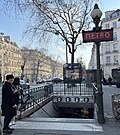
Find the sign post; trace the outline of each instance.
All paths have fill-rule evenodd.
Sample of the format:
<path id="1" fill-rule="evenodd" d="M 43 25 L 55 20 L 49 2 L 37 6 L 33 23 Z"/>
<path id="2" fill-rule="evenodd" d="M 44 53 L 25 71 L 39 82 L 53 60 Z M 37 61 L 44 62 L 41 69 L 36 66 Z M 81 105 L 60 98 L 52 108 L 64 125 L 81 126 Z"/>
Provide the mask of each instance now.
<path id="1" fill-rule="evenodd" d="M 97 4 L 96 3 L 92 12 L 91 11 L 91 16 L 95 25 L 95 28 L 94 26 L 93 31 L 84 31 L 82 32 L 83 38 L 83 43 L 92 42 L 94 42 L 96 44 L 96 48 L 97 70 L 97 86 L 98 92 L 96 96 L 97 96 L 97 103 L 96 101 L 97 105 L 97 119 L 100 124 L 106 123 L 105 122 L 104 114 L 103 103 L 103 94 L 101 81 L 101 77 L 100 60 L 100 42 L 108 41 L 112 41 L 113 39 L 113 29 L 106 29 L 102 30 L 102 27 L 99 26 L 101 15 L 102 17 L 102 13 Z"/>

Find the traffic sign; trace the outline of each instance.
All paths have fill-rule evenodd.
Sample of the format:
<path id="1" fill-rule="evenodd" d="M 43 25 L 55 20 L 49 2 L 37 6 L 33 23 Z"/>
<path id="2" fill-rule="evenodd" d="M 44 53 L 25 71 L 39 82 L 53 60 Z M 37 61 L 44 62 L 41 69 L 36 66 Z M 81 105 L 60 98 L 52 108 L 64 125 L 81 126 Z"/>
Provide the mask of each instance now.
<path id="1" fill-rule="evenodd" d="M 97 42 L 112 41 L 113 39 L 113 28 L 109 29 L 107 29 L 96 31 L 83 31 L 85 30 L 82 31 L 83 39 L 83 43 L 90 42 Z"/>

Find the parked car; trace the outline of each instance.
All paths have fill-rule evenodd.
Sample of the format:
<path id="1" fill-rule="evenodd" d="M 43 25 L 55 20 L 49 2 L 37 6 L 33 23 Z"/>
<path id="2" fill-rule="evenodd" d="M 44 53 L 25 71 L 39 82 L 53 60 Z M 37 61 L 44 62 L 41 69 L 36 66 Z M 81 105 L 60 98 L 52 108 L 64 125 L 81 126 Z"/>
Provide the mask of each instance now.
<path id="1" fill-rule="evenodd" d="M 36 81 L 36 84 L 41 84 L 47 82 L 44 80 L 45 79 Z"/>
<path id="2" fill-rule="evenodd" d="M 109 83 L 107 79 L 106 82 L 102 81 L 102 84 L 105 85 L 109 85 Z M 115 81 L 111 81 L 111 85 L 116 85 L 118 83 Z"/>
<path id="3" fill-rule="evenodd" d="M 20 87 L 23 89 L 29 89 L 30 88 L 30 84 L 25 82 L 24 80 L 20 80 Z"/>
<path id="4" fill-rule="evenodd" d="M 50 81 L 54 83 L 60 83 L 64 81 L 60 78 L 54 78 Z"/>

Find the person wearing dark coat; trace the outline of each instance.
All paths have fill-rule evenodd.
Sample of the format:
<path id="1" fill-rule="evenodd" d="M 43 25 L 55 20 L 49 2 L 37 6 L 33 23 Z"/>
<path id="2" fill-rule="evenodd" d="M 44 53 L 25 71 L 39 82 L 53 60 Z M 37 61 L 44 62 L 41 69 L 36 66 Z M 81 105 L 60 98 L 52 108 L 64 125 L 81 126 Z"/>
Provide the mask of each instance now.
<path id="1" fill-rule="evenodd" d="M 11 74 L 10 74 L 6 76 L 6 81 L 3 86 L 2 89 L 2 103 L 1 107 L 2 111 L 2 116 L 4 116 L 4 122 L 3 133 L 10 134 L 12 134 L 12 131 L 15 129 L 11 129 L 9 126 L 9 124 L 14 116 L 16 115 L 16 106 L 18 105 L 16 105 L 14 100 L 12 88 L 12 84 L 14 79 L 14 76 Z"/>
<path id="2" fill-rule="evenodd" d="M 12 85 L 12 89 L 14 101 L 17 106 L 16 109 L 16 113 L 14 114 L 16 114 L 13 119 L 10 123 L 9 125 L 12 125 L 16 123 L 16 121 L 17 109 L 19 102 L 19 93 L 20 79 L 17 77 L 15 77 L 13 82 Z"/>
<path id="3" fill-rule="evenodd" d="M 12 85 L 13 94 L 15 103 L 17 106 L 19 103 L 19 91 L 20 83 L 20 79 L 17 77 L 15 77 L 13 82 Z"/>

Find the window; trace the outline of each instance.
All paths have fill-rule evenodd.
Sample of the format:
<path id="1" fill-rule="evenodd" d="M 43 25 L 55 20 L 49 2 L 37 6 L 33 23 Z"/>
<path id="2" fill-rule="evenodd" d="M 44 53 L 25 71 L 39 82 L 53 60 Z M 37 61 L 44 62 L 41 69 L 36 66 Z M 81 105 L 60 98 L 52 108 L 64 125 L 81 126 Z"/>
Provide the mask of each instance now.
<path id="1" fill-rule="evenodd" d="M 118 12 L 117 15 L 118 17 L 120 14 L 120 12 Z"/>
<path id="2" fill-rule="evenodd" d="M 110 56 L 106 56 L 106 63 L 110 63 Z"/>
<path id="3" fill-rule="evenodd" d="M 112 17 L 112 15 L 110 15 L 110 20 Z"/>
<path id="4" fill-rule="evenodd" d="M 110 28 L 109 24 L 105 24 L 105 28 L 108 29 Z"/>
<path id="5" fill-rule="evenodd" d="M 118 63 L 118 55 L 115 55 L 114 58 L 114 63 Z"/>
<path id="6" fill-rule="evenodd" d="M 106 52 L 110 52 L 110 46 L 108 45 L 106 45 Z"/>
<path id="7" fill-rule="evenodd" d="M 113 22 L 112 24 L 114 29 L 115 28 L 117 27 L 117 22 Z"/>
<path id="8" fill-rule="evenodd" d="M 117 44 L 113 44 L 113 51 L 117 51 L 118 49 L 118 45 Z"/>
<path id="9" fill-rule="evenodd" d="M 113 35 L 113 40 L 117 40 L 117 32 L 114 32 Z"/>

